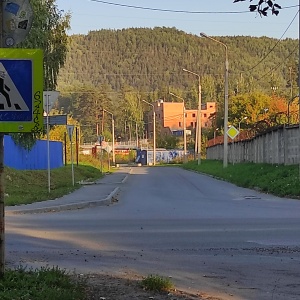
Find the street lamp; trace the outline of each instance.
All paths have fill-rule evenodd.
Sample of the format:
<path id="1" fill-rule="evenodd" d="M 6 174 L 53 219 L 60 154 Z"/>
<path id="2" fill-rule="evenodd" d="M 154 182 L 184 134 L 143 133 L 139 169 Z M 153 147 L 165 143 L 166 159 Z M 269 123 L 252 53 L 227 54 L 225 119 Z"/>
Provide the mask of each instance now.
<path id="1" fill-rule="evenodd" d="M 155 167 L 156 163 L 156 122 L 155 109 L 154 105 L 150 103 L 145 100 L 141 100 L 144 102 L 151 106 L 152 106 L 153 110 L 153 164 Z"/>
<path id="2" fill-rule="evenodd" d="M 249 117 L 246 116 L 244 117 L 240 120 L 238 124 L 238 129 L 240 133 L 240 125 L 243 121 L 244 120 L 245 120 Z"/>
<path id="3" fill-rule="evenodd" d="M 113 156 L 112 161 L 113 161 L 113 165 L 115 165 L 115 136 L 114 131 L 115 133 L 114 124 L 114 117 L 113 113 L 112 113 L 107 110 L 103 108 L 102 107 L 103 111 L 104 111 L 112 116 L 112 152 Z"/>
<path id="4" fill-rule="evenodd" d="M 202 125 L 201 120 L 201 105 L 202 107 L 201 100 L 201 86 L 200 75 L 194 72 L 190 71 L 186 69 L 183 69 L 184 72 L 187 72 L 192 74 L 198 77 L 198 109 L 197 118 L 196 135 L 195 148 L 195 152 L 197 152 L 198 157 L 198 165 L 202 164 L 201 163 L 201 129 Z M 197 151 L 196 150 L 197 148 Z"/>
<path id="5" fill-rule="evenodd" d="M 214 144 L 215 146 L 216 133 L 219 129 L 220 128 L 216 128 L 214 131 Z"/>
<path id="6" fill-rule="evenodd" d="M 183 102 L 183 130 L 184 146 L 184 161 L 186 164 L 187 160 L 186 157 L 187 151 L 187 147 L 186 130 L 186 125 L 185 108 L 185 100 L 182 98 L 170 92 L 169 93 L 169 94 L 177 98 L 182 100 Z"/>
<path id="7" fill-rule="evenodd" d="M 200 32 L 200 36 L 207 38 L 220 44 L 225 47 L 225 84 L 224 103 L 224 148 L 223 167 L 227 167 L 228 163 L 228 139 L 227 135 L 228 125 L 228 65 L 229 67 L 228 60 L 228 50 L 227 45 L 222 42 L 211 37 L 202 32 L 201 34 Z"/>

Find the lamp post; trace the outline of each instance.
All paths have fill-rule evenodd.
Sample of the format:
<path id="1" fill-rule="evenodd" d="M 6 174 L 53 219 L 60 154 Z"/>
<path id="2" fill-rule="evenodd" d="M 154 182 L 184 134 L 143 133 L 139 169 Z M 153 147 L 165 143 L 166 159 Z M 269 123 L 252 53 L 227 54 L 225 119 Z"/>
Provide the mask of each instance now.
<path id="1" fill-rule="evenodd" d="M 228 139 L 227 135 L 228 125 L 228 65 L 229 67 L 228 60 L 228 49 L 226 44 L 209 36 L 204 33 L 200 33 L 200 36 L 207 38 L 222 45 L 225 49 L 225 84 L 224 103 L 224 148 L 223 167 L 227 167 L 228 163 Z"/>
<path id="2" fill-rule="evenodd" d="M 220 128 L 216 128 L 214 131 L 214 144 L 215 146 L 216 133 L 219 129 Z"/>
<path id="3" fill-rule="evenodd" d="M 114 122 L 114 117 L 113 113 L 112 113 L 109 111 L 103 108 L 102 107 L 103 111 L 104 111 L 112 116 L 112 152 L 113 156 L 112 159 L 114 167 L 115 165 L 115 136 L 114 131 L 115 133 Z"/>
<path id="4" fill-rule="evenodd" d="M 240 133 L 240 125 L 243 121 L 244 120 L 245 120 L 249 117 L 246 116 L 244 117 L 240 120 L 238 124 L 238 129 Z"/>
<path id="5" fill-rule="evenodd" d="M 187 160 L 187 156 L 186 158 L 187 151 L 187 147 L 186 130 L 186 125 L 185 108 L 185 100 L 182 98 L 170 92 L 169 93 L 169 94 L 177 98 L 182 100 L 183 102 L 183 130 L 184 146 L 184 161 L 186 164 Z"/>
<path id="6" fill-rule="evenodd" d="M 201 80 L 200 75 L 194 72 L 190 71 L 186 69 L 183 69 L 184 72 L 187 72 L 192 74 L 198 77 L 198 107 L 197 120 L 196 133 L 195 152 L 197 152 L 198 159 L 198 165 L 202 164 L 201 163 L 201 129 L 202 125 L 201 118 L 201 105 L 202 107 L 201 100 Z M 196 150 L 197 148 L 197 151 Z"/>
<path id="7" fill-rule="evenodd" d="M 155 167 L 156 163 L 156 120 L 155 109 L 154 105 L 150 103 L 145 100 L 141 100 L 144 102 L 151 106 L 152 106 L 153 110 L 153 164 Z"/>

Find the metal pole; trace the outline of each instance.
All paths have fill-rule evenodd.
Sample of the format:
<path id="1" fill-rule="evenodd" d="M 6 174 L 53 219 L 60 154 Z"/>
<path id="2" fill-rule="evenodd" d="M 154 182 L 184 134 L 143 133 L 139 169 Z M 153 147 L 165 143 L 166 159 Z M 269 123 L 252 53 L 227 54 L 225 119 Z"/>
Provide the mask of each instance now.
<path id="1" fill-rule="evenodd" d="M 299 5 L 298 14 L 299 20 L 298 24 L 299 28 L 298 33 L 299 37 L 298 38 L 299 47 L 298 60 L 298 85 L 299 107 L 299 121 L 298 119 L 299 125 L 299 147 L 298 152 L 300 156 L 300 154 L 300 0 L 299 1 Z M 300 157 L 299 158 L 299 181 L 300 179 Z"/>
<path id="2" fill-rule="evenodd" d="M 70 142 L 71 150 L 71 162 L 72 178 L 72 183 L 73 187 L 75 185 L 74 172 L 73 156 L 73 147 L 72 136 L 71 138 L 71 142 L 70 140 L 71 144 Z"/>
<path id="3" fill-rule="evenodd" d="M 150 103 L 145 100 L 141 100 L 144 102 L 151 106 L 152 106 L 153 110 L 153 164 L 155 167 L 156 163 L 156 118 L 155 109 L 154 105 Z"/>
<path id="4" fill-rule="evenodd" d="M 136 124 L 136 147 L 138 148 L 139 143 L 138 136 L 138 130 L 137 121 Z"/>
<path id="5" fill-rule="evenodd" d="M 228 70 L 229 66 L 228 59 L 227 47 L 226 45 L 222 43 L 222 44 L 225 48 L 225 91 L 224 108 L 225 112 L 224 113 L 224 153 L 223 166 L 225 169 L 228 165 L 228 138 L 227 134 L 228 126 Z"/>
<path id="6" fill-rule="evenodd" d="M 201 140 L 202 142 L 201 135 L 201 129 L 202 125 L 201 110 L 202 105 L 201 94 L 201 79 L 200 75 L 194 72 L 190 71 L 186 69 L 183 69 L 183 71 L 190 73 L 198 77 L 198 82 L 199 80 L 198 87 L 198 104 L 197 121 L 196 132 L 195 149 L 195 153 L 197 152 L 198 161 L 198 165 L 202 164 L 201 163 Z"/>
<path id="7" fill-rule="evenodd" d="M 169 94 L 177 98 L 182 100 L 183 104 L 183 132 L 184 148 L 184 162 L 187 162 L 187 156 L 186 158 L 187 151 L 187 147 L 186 143 L 187 145 L 186 132 L 186 118 L 185 113 L 186 115 L 185 110 L 185 100 L 182 98 L 171 92 L 169 92 Z"/>
<path id="8" fill-rule="evenodd" d="M 4 133 L 0 133 L 0 278 L 4 278 L 5 266 L 5 211 L 4 204 L 5 206 L 4 179 Z M 3 47 L 3 1 L 1 0 L 0 3 L 0 47 Z"/>
<path id="9" fill-rule="evenodd" d="M 114 167 L 115 165 L 115 134 L 114 119 L 112 114 L 112 151 L 113 159 L 112 157 L 113 163 Z"/>
<path id="10" fill-rule="evenodd" d="M 112 157 L 113 165 L 115 165 L 115 134 L 114 121 L 114 117 L 113 113 L 112 113 L 109 111 L 103 108 L 102 110 L 106 112 L 111 115 L 112 119 L 112 152 L 113 156 Z"/>
<path id="11" fill-rule="evenodd" d="M 103 164 L 102 149 L 102 141 L 100 141 L 100 167 L 101 175 L 103 172 Z"/>
<path id="12" fill-rule="evenodd" d="M 201 141 L 202 143 L 201 134 L 202 121 L 201 110 L 202 103 L 201 98 L 201 87 L 200 76 L 198 75 L 199 82 L 198 89 L 199 89 L 198 92 L 199 101 L 198 106 L 198 112 L 199 116 L 198 123 L 199 121 L 198 128 L 198 148 L 197 146 L 198 152 L 198 165 L 202 164 L 201 163 Z"/>
<path id="13" fill-rule="evenodd" d="M 154 105 L 152 105 L 153 109 L 153 164 L 155 167 L 156 163 L 156 117 Z"/>
<path id="14" fill-rule="evenodd" d="M 228 50 L 227 45 L 222 42 L 211 37 L 206 34 L 201 32 L 200 36 L 207 38 L 220 44 L 225 48 L 225 83 L 224 102 L 224 151 L 223 162 L 223 166 L 225 169 L 228 165 L 228 138 L 227 134 L 228 126 L 228 71 L 229 67 L 228 58 Z"/>
<path id="15" fill-rule="evenodd" d="M 185 113 L 186 115 L 185 110 L 185 102 L 183 102 L 183 129 L 184 145 L 184 161 L 186 164 L 187 160 L 187 145 L 186 128 L 186 118 Z"/>
<path id="16" fill-rule="evenodd" d="M 47 165 L 48 183 L 48 191 L 50 194 L 51 190 L 51 182 L 50 165 L 50 149 L 49 132 L 49 105 L 50 107 L 49 99 L 50 95 L 48 93 L 47 96 L 46 104 L 47 110 L 46 122 L 47 138 Z"/>

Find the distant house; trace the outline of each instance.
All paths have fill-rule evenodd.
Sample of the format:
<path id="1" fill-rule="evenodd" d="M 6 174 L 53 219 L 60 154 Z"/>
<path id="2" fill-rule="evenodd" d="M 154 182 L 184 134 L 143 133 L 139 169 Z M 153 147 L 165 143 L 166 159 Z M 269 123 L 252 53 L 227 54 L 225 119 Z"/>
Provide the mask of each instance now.
<path id="1" fill-rule="evenodd" d="M 166 102 L 160 99 L 153 103 L 156 116 L 156 127 L 160 129 L 162 133 L 166 134 L 183 135 L 184 124 L 183 123 L 183 112 L 184 106 L 183 102 Z M 201 128 L 211 128 L 214 117 L 216 113 L 216 102 L 208 102 L 203 104 L 201 110 Z M 186 110 L 185 113 L 187 134 L 191 134 L 192 130 L 196 128 L 197 124 L 197 116 L 198 110 Z M 153 113 L 151 109 L 146 115 L 146 129 L 148 138 L 153 137 Z"/>

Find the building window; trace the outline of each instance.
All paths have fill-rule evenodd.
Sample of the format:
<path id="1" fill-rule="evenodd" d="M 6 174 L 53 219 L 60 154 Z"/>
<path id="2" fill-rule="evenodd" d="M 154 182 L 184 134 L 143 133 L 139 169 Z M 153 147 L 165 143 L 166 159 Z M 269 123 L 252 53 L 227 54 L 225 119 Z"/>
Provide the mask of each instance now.
<path id="1" fill-rule="evenodd" d="M 207 116 L 206 112 L 204 115 L 205 119 Z"/>
<path id="2" fill-rule="evenodd" d="M 193 122 L 191 122 L 190 125 L 193 129 Z"/>
<path id="3" fill-rule="evenodd" d="M 182 127 L 182 123 L 180 121 L 179 123 L 179 127 Z"/>
<path id="4" fill-rule="evenodd" d="M 196 117 L 196 114 L 194 113 L 193 112 L 192 117 Z"/>

